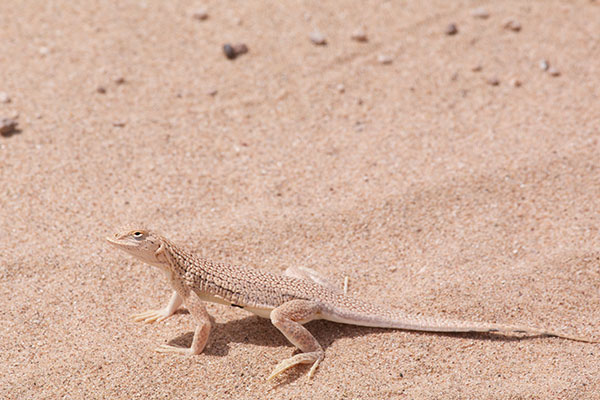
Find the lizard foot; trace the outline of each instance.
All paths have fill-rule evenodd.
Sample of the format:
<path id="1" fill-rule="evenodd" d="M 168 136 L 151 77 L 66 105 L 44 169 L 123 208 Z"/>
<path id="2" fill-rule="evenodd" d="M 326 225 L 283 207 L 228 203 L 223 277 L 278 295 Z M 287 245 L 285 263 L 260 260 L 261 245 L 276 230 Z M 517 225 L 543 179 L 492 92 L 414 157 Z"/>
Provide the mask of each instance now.
<path id="1" fill-rule="evenodd" d="M 324 356 L 323 351 L 314 351 L 316 352 L 303 353 L 297 354 L 290 358 L 283 360 L 278 364 L 270 375 L 266 380 L 271 380 L 279 375 L 288 369 L 296 365 L 301 364 L 313 364 L 308 374 L 309 380 L 313 376 L 316 370 Z"/>
<path id="2" fill-rule="evenodd" d="M 193 354 L 193 353 L 190 348 L 174 346 L 169 345 L 165 344 L 163 344 L 154 350 L 160 353 L 174 353 L 178 354 L 189 355 Z"/>
<path id="3" fill-rule="evenodd" d="M 132 318 L 137 322 L 151 323 L 164 321 L 165 320 L 173 315 L 173 313 L 171 313 L 165 308 L 157 310 L 150 310 L 140 313 L 131 315 Z"/>

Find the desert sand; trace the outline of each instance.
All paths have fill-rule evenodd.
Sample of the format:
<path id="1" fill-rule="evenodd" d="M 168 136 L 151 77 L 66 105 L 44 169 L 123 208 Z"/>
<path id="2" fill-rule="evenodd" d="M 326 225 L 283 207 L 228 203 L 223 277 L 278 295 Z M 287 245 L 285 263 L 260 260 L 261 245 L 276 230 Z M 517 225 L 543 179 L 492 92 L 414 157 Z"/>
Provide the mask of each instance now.
<path id="1" fill-rule="evenodd" d="M 269 322 L 238 309 L 209 304 L 216 323 L 204 354 L 190 358 L 153 352 L 160 343 L 190 344 L 194 324 L 185 311 L 158 325 L 135 324 L 129 314 L 165 305 L 171 291 L 161 273 L 108 246 L 103 239 L 126 223 L 142 223 L 207 258 L 279 272 L 290 266 L 309 266 L 340 285 L 348 276 L 350 294 L 411 313 L 459 319 L 533 325 L 600 339 L 600 3 L 596 1 L 212 1 L 130 1 L 4 0 L 0 2 L 0 117 L 18 121 L 17 130 L 0 136 L 0 397 L 14 399 L 54 398 L 233 399 L 589 399 L 600 398 L 600 346 L 552 338 L 526 338 L 471 334 L 434 334 L 354 327 L 315 320 L 306 326 L 325 347 L 326 357 L 312 380 L 306 379 L 307 366 L 298 367 L 274 382 L 264 380 L 277 363 L 295 350 Z M 249 51 L 231 61 L 222 53 L 224 44 L 245 43 Z M 327 43 L 318 46 L 310 40 L 317 34 Z M 360 29 L 367 41 L 355 40 Z"/>

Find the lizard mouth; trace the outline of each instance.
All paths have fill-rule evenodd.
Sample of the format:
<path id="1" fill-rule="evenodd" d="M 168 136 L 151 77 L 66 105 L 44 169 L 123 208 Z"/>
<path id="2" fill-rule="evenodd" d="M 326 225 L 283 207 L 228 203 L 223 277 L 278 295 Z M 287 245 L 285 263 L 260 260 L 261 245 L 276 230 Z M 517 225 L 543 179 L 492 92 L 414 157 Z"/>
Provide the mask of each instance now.
<path id="1" fill-rule="evenodd" d="M 120 239 L 117 237 L 111 237 L 109 236 L 105 238 L 108 243 L 118 248 L 122 249 L 126 249 L 134 246 L 131 245 L 131 244 L 124 240 Z"/>
<path id="2" fill-rule="evenodd" d="M 111 244 L 116 245 L 122 244 L 116 239 L 111 237 L 106 237 L 105 240 Z"/>

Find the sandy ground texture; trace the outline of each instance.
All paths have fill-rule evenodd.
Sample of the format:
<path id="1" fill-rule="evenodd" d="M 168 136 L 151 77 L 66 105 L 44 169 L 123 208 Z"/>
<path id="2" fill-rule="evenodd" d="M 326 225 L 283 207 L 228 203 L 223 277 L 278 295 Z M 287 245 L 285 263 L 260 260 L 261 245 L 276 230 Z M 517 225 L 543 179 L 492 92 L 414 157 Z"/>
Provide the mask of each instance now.
<path id="1" fill-rule="evenodd" d="M 269 322 L 238 309 L 208 305 L 216 324 L 204 354 L 192 357 L 158 354 L 152 349 L 165 342 L 190 343 L 194 324 L 185 311 L 159 325 L 136 324 L 128 315 L 166 304 L 170 291 L 161 273 L 109 247 L 102 239 L 124 223 L 143 222 L 204 257 L 279 272 L 290 266 L 309 266 L 339 284 L 348 276 L 350 294 L 412 313 L 479 321 L 529 324 L 600 339 L 600 3 L 596 1 L 213 1 L 133 1 L 1 0 L 0 15 L 0 118 L 17 118 L 18 130 L 0 137 L 0 398 L 358 399 L 405 398 L 422 399 L 600 399 L 600 346 L 552 338 L 512 338 L 472 334 L 430 334 L 356 327 L 318 321 L 307 325 L 327 351 L 313 381 L 306 380 L 307 367 L 298 367 L 275 382 L 264 381 L 273 367 L 295 350 Z M 250 51 L 231 61 L 223 55 L 222 45 L 244 42 Z M 319 31 L 327 44 L 315 45 L 308 36 Z M 351 39 L 359 28 L 367 35 L 367 42 Z M 203 7 L 209 17 L 203 20 L 192 15 Z M 452 22 L 458 32 L 446 34 Z"/>

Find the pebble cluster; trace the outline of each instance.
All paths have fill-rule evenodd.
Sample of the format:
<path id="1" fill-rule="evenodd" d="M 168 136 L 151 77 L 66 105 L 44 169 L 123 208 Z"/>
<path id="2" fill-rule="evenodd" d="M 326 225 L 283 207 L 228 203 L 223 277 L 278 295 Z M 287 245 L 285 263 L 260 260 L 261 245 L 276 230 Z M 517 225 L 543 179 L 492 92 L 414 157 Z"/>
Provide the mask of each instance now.
<path id="1" fill-rule="evenodd" d="M 227 59 L 233 60 L 250 51 L 246 43 L 225 43 L 222 48 L 224 54 Z M 5 137 L 10 136 L 18 131 L 16 118 L 7 117 L 0 114 L 0 134 Z M 370 41 L 365 27 L 361 26 L 351 32 L 348 39 L 360 43 L 365 43 Z M 318 30 L 313 30 L 308 36 L 311 43 L 316 46 L 328 46 L 328 40 L 325 34 Z M 516 19 L 511 17 L 504 20 L 500 25 L 502 29 L 516 33 L 521 31 L 523 25 Z M 541 59 L 538 64 L 540 69 L 553 77 L 561 76 L 561 72 L 546 59 Z M 485 20 L 493 19 L 489 10 L 484 7 L 478 7 L 471 10 L 470 14 L 474 19 Z M 209 20 L 209 13 L 207 9 L 201 8 L 191 12 L 191 18 L 201 22 Z M 460 31 L 456 22 L 450 22 L 445 26 L 443 33 L 448 36 L 458 36 Z M 377 62 L 382 65 L 392 64 L 394 59 L 391 54 L 382 53 L 377 56 Z M 499 78 L 495 76 L 485 77 L 485 82 L 491 86 L 498 86 L 502 83 Z M 12 102 L 11 97 L 5 92 L 0 91 L 0 104 L 7 104 Z M 109 89 L 109 85 L 101 84 L 96 87 L 96 93 L 105 95 Z M 517 88 L 523 84 L 521 80 L 513 77 L 508 82 L 510 86 Z M 113 81 L 116 86 L 126 84 L 125 76 L 117 76 Z M 111 122 L 114 127 L 124 127 L 127 122 L 119 120 Z M 50 54 L 50 49 L 46 47 L 41 47 L 38 52 L 43 56 Z M 470 68 L 474 72 L 481 72 L 484 68 L 480 63 Z M 212 88 L 206 93 L 211 96 L 215 96 L 218 92 L 216 88 Z M 337 88 L 338 92 L 343 93 L 346 89 L 340 84 Z M 237 20 L 237 25 L 241 24 L 242 20 Z M 310 16 L 304 17 L 310 19 Z"/>
<path id="2" fill-rule="evenodd" d="M 521 23 L 513 17 L 505 19 L 500 26 L 506 30 L 517 33 L 521 31 L 522 27 Z M 540 68 L 551 76 L 556 77 L 561 75 L 560 71 L 555 67 L 550 65 L 550 63 L 544 59 L 539 62 Z M 485 7 L 479 7 L 472 10 L 470 13 L 473 18 L 478 19 L 486 20 L 490 18 L 491 14 Z M 459 33 L 459 29 L 456 23 L 449 23 L 444 30 L 444 33 L 449 36 L 457 35 Z M 486 83 L 491 86 L 499 86 L 500 82 L 499 78 L 493 76 L 485 79 Z M 510 86 L 517 88 L 522 85 L 522 81 L 516 78 L 512 78 L 509 82 Z M 474 72 L 481 72 L 483 68 L 482 64 L 477 64 L 470 69 Z"/>

